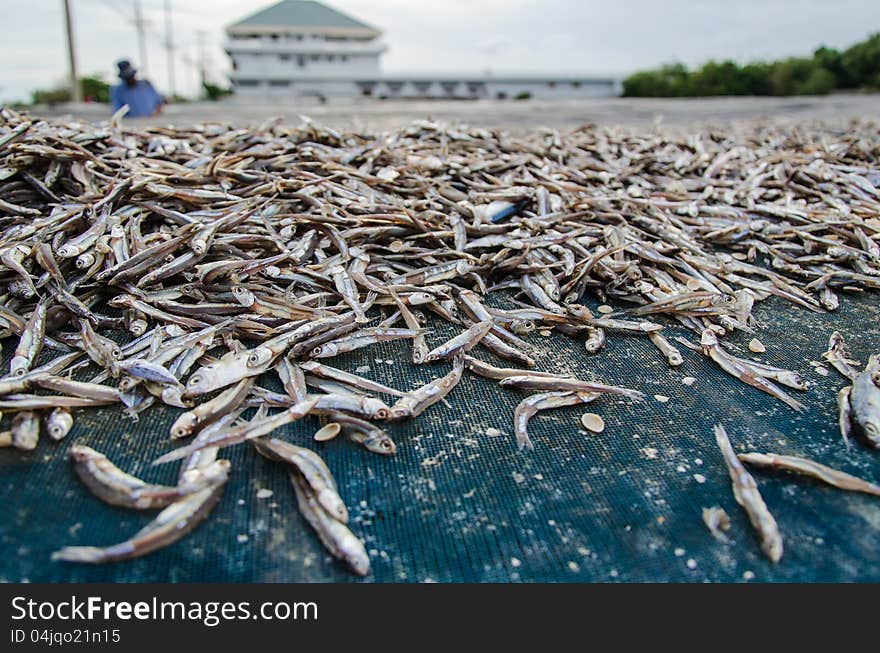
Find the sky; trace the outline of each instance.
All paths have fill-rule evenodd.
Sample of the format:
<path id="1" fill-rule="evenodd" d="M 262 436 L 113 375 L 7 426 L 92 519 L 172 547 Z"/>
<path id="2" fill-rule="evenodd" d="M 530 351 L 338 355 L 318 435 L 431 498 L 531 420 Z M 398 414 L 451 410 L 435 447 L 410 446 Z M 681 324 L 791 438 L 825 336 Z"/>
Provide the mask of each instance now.
<path id="1" fill-rule="evenodd" d="M 623 75 L 636 70 L 673 62 L 695 65 L 710 59 L 757 60 L 809 54 L 820 44 L 842 48 L 880 31 L 880 0 L 516 0 L 331 0 L 327 4 L 384 30 L 384 39 L 389 48 L 383 59 L 384 72 L 483 72 Z M 114 79 L 114 61 L 127 57 L 164 93 L 170 92 L 165 40 L 164 0 L 140 0 L 147 29 L 146 65 L 140 58 L 136 30 L 133 21 L 135 0 L 70 0 L 80 74 L 101 74 L 108 80 Z M 0 0 L 3 34 L 0 43 L 0 101 L 26 100 L 33 89 L 61 85 L 68 71 L 62 0 Z M 222 49 L 225 26 L 273 3 L 268 0 L 171 0 L 177 93 L 192 95 L 198 87 L 198 35 L 201 30 L 210 79 L 224 85 L 230 61 Z"/>

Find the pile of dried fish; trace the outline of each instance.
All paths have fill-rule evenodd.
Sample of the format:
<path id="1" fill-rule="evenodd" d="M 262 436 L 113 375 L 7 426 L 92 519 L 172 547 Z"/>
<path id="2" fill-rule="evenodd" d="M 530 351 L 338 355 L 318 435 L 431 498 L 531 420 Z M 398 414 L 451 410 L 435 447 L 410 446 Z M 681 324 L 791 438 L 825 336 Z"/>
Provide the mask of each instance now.
<path id="1" fill-rule="evenodd" d="M 682 365 L 681 353 L 662 331 L 670 320 L 692 331 L 701 344 L 694 346 L 727 373 L 799 410 L 802 405 L 781 388 L 806 389 L 798 374 L 733 356 L 720 342 L 727 332 L 755 330 L 752 305 L 773 295 L 817 313 L 838 307 L 840 292 L 880 289 L 880 139 L 870 125 L 855 125 L 845 133 L 799 128 L 761 128 L 739 135 L 704 133 L 685 138 L 657 135 L 639 136 L 588 127 L 564 134 L 547 130 L 520 137 L 485 129 L 457 128 L 423 121 L 382 136 L 338 132 L 307 122 L 294 129 L 271 123 L 250 130 L 212 123 L 187 129 L 126 129 L 115 120 L 103 126 L 35 120 L 3 108 L 0 115 L 0 323 L 11 354 L 8 374 L 0 380 L 0 410 L 15 414 L 0 443 L 33 450 L 41 429 L 58 440 L 72 428 L 72 409 L 117 404 L 131 418 L 158 402 L 186 409 L 170 429 L 171 439 L 193 438 L 161 459 L 182 461 L 178 487 L 154 486 L 128 475 L 96 451 L 74 447 L 73 462 L 89 488 L 108 502 L 140 509 L 163 508 L 157 519 L 127 542 L 108 548 L 70 547 L 56 554 L 61 559 L 96 562 L 140 555 L 176 540 L 203 519 L 217 501 L 230 471 L 218 450 L 246 441 L 290 472 L 299 506 L 328 549 L 358 573 L 367 573 L 370 559 L 346 525 L 347 514 L 329 472 L 314 452 L 271 438 L 275 430 L 311 414 L 322 416 L 321 441 L 341 432 L 373 453 L 394 454 L 396 447 L 381 422 L 414 418 L 451 393 L 466 370 L 514 389 L 533 391 L 515 410 L 515 431 L 519 448 L 530 448 L 526 424 L 538 411 L 596 401 L 608 393 L 638 400 L 639 390 L 533 370 L 537 348 L 525 338 L 536 329 L 565 333 L 594 355 L 617 333 L 645 335 L 670 366 Z M 409 340 L 414 364 L 447 364 L 435 381 L 404 392 L 327 364 L 334 356 L 388 340 Z M 459 335 L 439 344 L 428 329 L 428 314 L 458 327 Z M 277 374 L 285 391 L 276 393 L 258 384 L 263 374 Z M 504 359 L 511 368 L 487 362 L 487 355 Z"/>

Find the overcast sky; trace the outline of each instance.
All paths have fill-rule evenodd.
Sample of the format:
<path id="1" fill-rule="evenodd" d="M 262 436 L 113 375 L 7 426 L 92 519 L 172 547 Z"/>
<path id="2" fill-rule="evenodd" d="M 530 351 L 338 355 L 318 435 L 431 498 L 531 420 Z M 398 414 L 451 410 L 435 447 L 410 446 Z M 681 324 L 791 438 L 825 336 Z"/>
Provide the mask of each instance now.
<path id="1" fill-rule="evenodd" d="M 677 60 L 693 66 L 711 58 L 743 61 L 807 54 L 820 44 L 842 48 L 880 30 L 880 0 L 331 0 L 330 5 L 383 29 L 389 49 L 383 60 L 384 72 L 429 71 L 563 72 L 617 75 Z M 0 0 L 3 34 L 0 41 L 0 100 L 26 99 L 33 88 L 48 87 L 63 80 L 67 66 L 62 0 Z M 197 30 L 204 30 L 210 76 L 223 84 L 230 63 L 221 48 L 224 26 L 273 3 L 265 0 L 170 0 L 174 14 L 174 40 L 179 46 L 176 69 L 178 93 L 191 94 L 196 87 Z M 80 73 L 99 73 L 112 80 L 115 60 L 126 56 L 141 68 L 133 19 L 134 0 L 71 0 Z M 167 60 L 164 49 L 164 0 L 141 0 L 149 31 L 146 73 L 162 92 L 168 92 Z"/>

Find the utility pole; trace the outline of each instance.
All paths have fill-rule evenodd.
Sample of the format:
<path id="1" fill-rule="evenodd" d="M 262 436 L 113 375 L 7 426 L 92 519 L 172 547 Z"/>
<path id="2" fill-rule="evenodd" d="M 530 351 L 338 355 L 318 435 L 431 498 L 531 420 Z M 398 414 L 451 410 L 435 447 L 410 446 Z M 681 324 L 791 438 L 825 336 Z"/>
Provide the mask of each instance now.
<path id="1" fill-rule="evenodd" d="M 168 79 L 170 94 L 172 97 L 176 96 L 175 69 L 174 48 L 172 29 L 171 6 L 170 0 L 165 0 L 164 4 L 165 14 L 165 41 L 168 71 Z"/>
<path id="2" fill-rule="evenodd" d="M 134 21 L 138 34 L 140 58 L 139 67 L 143 76 L 147 75 L 147 54 L 145 36 L 145 25 L 142 14 L 140 0 L 133 0 L 134 4 Z"/>
<path id="3" fill-rule="evenodd" d="M 78 78 L 73 33 L 71 10 L 69 0 L 63 0 L 64 7 L 68 50 L 70 83 L 73 102 L 82 102 L 82 90 Z"/>
<path id="4" fill-rule="evenodd" d="M 200 81 L 199 96 L 201 97 L 205 91 L 206 77 L 206 65 L 205 40 L 206 32 L 203 30 L 197 30 L 196 32 L 198 48 L 198 65 Z"/>

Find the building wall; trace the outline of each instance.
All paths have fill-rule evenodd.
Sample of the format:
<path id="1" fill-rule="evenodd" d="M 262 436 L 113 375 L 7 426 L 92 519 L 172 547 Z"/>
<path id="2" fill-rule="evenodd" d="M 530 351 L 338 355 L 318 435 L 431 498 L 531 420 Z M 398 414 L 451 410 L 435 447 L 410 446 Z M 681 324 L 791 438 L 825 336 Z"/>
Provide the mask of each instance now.
<path id="1" fill-rule="evenodd" d="M 432 79 L 428 78 L 412 79 L 384 79 L 372 81 L 358 81 L 362 96 L 367 89 L 370 96 L 382 98 L 471 98 L 513 99 L 526 96 L 537 99 L 566 99 L 615 96 L 619 94 L 619 84 L 614 80 L 597 80 L 585 78 L 579 79 L 546 77 L 542 79 L 505 80 L 488 78 Z"/>
<path id="2" fill-rule="evenodd" d="M 369 96 L 379 98 L 480 98 L 509 99 L 528 97 L 539 99 L 562 99 L 613 96 L 620 94 L 620 84 L 617 80 L 562 77 L 503 78 L 499 77 L 468 78 L 462 77 L 408 77 L 386 78 L 381 76 L 380 58 L 386 47 L 379 38 L 303 33 L 276 34 L 263 32 L 259 34 L 230 34 L 225 48 L 233 61 L 233 71 L 230 76 L 233 87 L 240 96 L 251 97 L 309 96 L 340 97 Z"/>
<path id="3" fill-rule="evenodd" d="M 250 80 L 233 80 L 233 86 L 237 97 L 243 99 L 257 99 L 261 100 L 276 98 L 313 97 L 353 97 L 359 95 L 359 89 L 353 81 L 314 80 L 262 80 L 258 81 Z"/>
<path id="4" fill-rule="evenodd" d="M 361 77 L 351 80 L 263 79 L 257 80 L 232 78 L 238 97 L 319 96 L 328 97 L 346 97 L 367 96 L 375 98 L 399 98 L 514 99 L 525 96 L 536 99 L 571 99 L 615 96 L 619 94 L 619 83 L 614 80 L 565 80 L 556 79 L 510 80 L 444 79 L 440 80 L 422 79 L 386 79 Z"/>
<path id="5" fill-rule="evenodd" d="M 232 53 L 234 77 L 294 78 L 313 77 L 325 78 L 329 77 L 350 79 L 367 76 L 376 76 L 380 73 L 379 55 L 335 53 L 305 54 L 283 53 Z"/>

